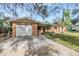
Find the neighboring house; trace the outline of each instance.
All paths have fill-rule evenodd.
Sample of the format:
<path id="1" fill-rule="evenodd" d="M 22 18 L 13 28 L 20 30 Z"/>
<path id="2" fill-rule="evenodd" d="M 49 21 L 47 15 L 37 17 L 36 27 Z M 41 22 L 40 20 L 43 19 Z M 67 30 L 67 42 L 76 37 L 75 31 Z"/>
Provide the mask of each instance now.
<path id="1" fill-rule="evenodd" d="M 77 24 L 72 25 L 72 30 L 75 31 L 79 31 L 79 23 L 75 23 Z"/>
<path id="2" fill-rule="evenodd" d="M 49 32 L 59 33 L 63 32 L 67 32 L 67 28 L 66 27 L 59 24 L 56 24 L 52 25 L 52 26 L 49 30 Z"/>
<path id="3" fill-rule="evenodd" d="M 45 28 L 44 30 L 44 25 L 35 21 L 31 19 L 23 18 L 19 18 L 21 19 L 18 19 L 10 21 L 12 24 L 12 33 L 13 37 L 20 36 L 36 36 L 41 33 L 44 32 Z"/>

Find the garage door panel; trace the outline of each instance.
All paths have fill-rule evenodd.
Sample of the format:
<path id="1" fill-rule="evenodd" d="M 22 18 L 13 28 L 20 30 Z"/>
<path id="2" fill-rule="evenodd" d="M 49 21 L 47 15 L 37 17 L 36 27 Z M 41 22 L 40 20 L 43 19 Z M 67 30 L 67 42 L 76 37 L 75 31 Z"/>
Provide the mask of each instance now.
<path id="1" fill-rule="evenodd" d="M 16 36 L 28 36 L 32 35 L 32 26 L 30 25 L 16 25 Z"/>

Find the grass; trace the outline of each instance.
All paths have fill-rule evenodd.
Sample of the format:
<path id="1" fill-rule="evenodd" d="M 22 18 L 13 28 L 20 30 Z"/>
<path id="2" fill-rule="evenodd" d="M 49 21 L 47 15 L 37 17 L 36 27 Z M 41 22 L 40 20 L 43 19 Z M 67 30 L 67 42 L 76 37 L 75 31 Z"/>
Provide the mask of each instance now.
<path id="1" fill-rule="evenodd" d="M 79 33 L 77 32 L 78 33 L 74 32 L 68 32 L 66 33 L 54 34 L 50 35 L 52 36 L 48 35 L 47 36 L 48 38 L 53 39 L 62 44 L 70 48 L 71 48 L 76 51 L 79 52 Z M 58 39 L 59 40 L 56 39 L 57 37 Z"/>
<path id="2" fill-rule="evenodd" d="M 64 33 L 60 33 L 63 34 L 73 36 L 79 37 L 79 32 L 68 32 Z"/>

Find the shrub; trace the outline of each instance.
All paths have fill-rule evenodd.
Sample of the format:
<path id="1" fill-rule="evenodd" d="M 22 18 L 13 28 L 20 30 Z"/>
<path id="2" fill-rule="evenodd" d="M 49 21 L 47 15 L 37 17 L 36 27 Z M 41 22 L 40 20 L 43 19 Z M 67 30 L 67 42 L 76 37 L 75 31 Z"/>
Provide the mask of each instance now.
<path id="1" fill-rule="evenodd" d="M 44 32 L 41 34 L 51 36 L 53 35 L 53 32 Z"/>

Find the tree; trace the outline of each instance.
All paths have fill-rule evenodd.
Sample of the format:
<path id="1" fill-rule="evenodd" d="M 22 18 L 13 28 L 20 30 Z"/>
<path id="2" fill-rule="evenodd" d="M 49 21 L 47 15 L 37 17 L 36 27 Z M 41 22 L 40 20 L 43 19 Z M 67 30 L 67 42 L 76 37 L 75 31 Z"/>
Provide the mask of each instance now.
<path id="1" fill-rule="evenodd" d="M 61 13 L 61 11 L 64 11 L 62 10 L 66 8 L 62 7 L 63 5 L 67 7 L 68 10 L 69 6 L 73 6 L 78 8 L 77 9 L 75 7 L 72 11 L 73 16 L 74 15 L 79 13 L 76 13 L 79 11 L 78 7 L 79 5 L 79 4 L 59 4 L 53 3 L 55 4 L 50 4 L 36 3 L 27 3 L 29 4 L 23 3 L 7 3 L 9 4 L 5 3 L 4 3 L 0 4 L 0 5 L 2 8 L 2 10 L 3 8 L 5 12 L 0 12 L 5 15 L 5 13 L 8 13 L 8 16 L 10 13 L 13 17 L 11 18 L 18 18 L 21 12 L 22 14 L 26 12 L 25 11 L 29 12 L 30 16 L 28 17 L 33 18 L 33 16 L 37 15 L 41 16 L 44 21 L 46 19 L 44 18 L 50 17 L 48 16 L 52 15 L 56 18 L 57 17 L 61 18 L 61 17 L 57 15 Z M 27 12 L 26 15 L 23 16 L 27 17 Z M 18 11 L 19 9 L 20 13 Z M 54 21 L 55 21 L 55 20 L 54 19 Z"/>
<path id="2" fill-rule="evenodd" d="M 3 25 L 4 21 L 3 23 L 3 17 L 0 17 L 0 30 L 2 30 L 4 23 Z M 1 15 L 1 14 L 0 13 L 0 15 Z"/>
<path id="3" fill-rule="evenodd" d="M 41 4 L 36 4 L 38 3 L 34 4 L 33 5 L 34 9 L 36 13 L 40 15 L 43 19 L 44 20 L 47 16 L 48 18 L 49 13 L 48 12 L 47 5 L 43 4 L 39 3 Z"/>
<path id="4" fill-rule="evenodd" d="M 71 22 L 70 11 L 68 10 L 64 10 L 63 12 L 63 16 L 62 21 L 63 27 L 64 25 L 68 28 L 70 28 L 71 24 Z"/>
<path id="5" fill-rule="evenodd" d="M 3 21 L 1 19 L 0 21 L 0 29 L 1 29 L 3 25 Z"/>
<path id="6" fill-rule="evenodd" d="M 64 10 L 63 14 L 64 16 L 63 15 L 64 19 L 64 24 L 68 29 L 71 25 L 71 20 L 70 11 L 68 10 Z"/>
<path id="7" fill-rule="evenodd" d="M 36 2 L 35 4 L 33 3 L 27 4 L 23 3 L 7 3 L 9 4 L 3 3 L 5 4 L 0 4 L 2 7 L 3 5 L 3 9 L 4 9 L 6 13 L 11 13 L 9 14 L 13 15 L 14 19 L 15 18 L 19 17 L 19 13 L 18 10 L 21 10 L 19 11 L 23 13 L 24 11 L 28 11 L 30 13 L 30 17 L 31 17 L 35 14 L 36 14 L 42 17 L 43 19 L 48 16 L 47 6 L 41 3 L 37 4 Z M 26 15 L 27 15 L 27 14 L 26 13 Z"/>
<path id="8" fill-rule="evenodd" d="M 9 18 L 7 17 L 1 16 L 0 19 L 0 28 L 1 32 L 9 32 L 11 27 L 10 28 L 10 23 L 5 21 L 9 20 Z"/>

